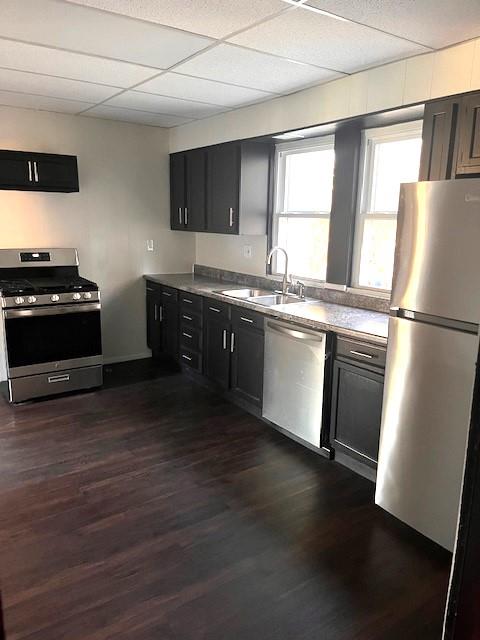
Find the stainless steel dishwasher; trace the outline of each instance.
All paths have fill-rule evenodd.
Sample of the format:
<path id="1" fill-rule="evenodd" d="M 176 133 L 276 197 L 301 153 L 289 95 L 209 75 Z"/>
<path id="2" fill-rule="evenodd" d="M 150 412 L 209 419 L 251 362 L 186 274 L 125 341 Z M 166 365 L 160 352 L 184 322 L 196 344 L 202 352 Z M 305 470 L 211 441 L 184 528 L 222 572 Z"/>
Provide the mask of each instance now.
<path id="1" fill-rule="evenodd" d="M 280 321 L 265 319 L 265 351 L 263 417 L 300 439 L 316 447 L 320 447 L 323 407 L 323 391 L 325 375 L 326 338 L 325 332 L 310 330 Z"/>

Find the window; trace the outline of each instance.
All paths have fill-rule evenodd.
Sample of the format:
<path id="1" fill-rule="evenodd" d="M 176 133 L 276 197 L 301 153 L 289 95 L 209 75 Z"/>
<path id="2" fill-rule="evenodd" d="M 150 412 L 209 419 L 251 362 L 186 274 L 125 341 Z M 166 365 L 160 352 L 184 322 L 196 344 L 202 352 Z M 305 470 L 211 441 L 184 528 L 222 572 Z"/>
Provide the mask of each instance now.
<path id="1" fill-rule="evenodd" d="M 276 204 L 273 219 L 273 245 L 279 245 L 287 250 L 289 257 L 289 271 L 296 276 L 324 281 L 326 277 L 329 225 L 332 197 L 334 165 L 334 140 L 333 135 L 313 140 L 277 145 L 277 157 Z M 276 252 L 271 272 L 278 274 L 284 272 L 285 265 L 283 256 Z"/>
<path id="2" fill-rule="evenodd" d="M 359 205 L 356 222 L 355 241 L 352 281 L 353 286 L 386 291 L 391 289 L 396 233 L 396 228 L 400 183 L 418 181 L 421 146 L 422 122 L 418 121 L 382 128 L 365 130 L 363 146 L 364 152 L 363 177 L 360 184 Z"/>

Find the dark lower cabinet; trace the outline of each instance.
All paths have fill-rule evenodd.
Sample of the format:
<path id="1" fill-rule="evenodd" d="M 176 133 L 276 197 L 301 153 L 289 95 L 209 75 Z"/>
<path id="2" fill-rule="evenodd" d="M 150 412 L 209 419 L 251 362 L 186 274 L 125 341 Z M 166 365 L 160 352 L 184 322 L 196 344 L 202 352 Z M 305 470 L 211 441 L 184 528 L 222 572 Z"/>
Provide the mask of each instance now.
<path id="1" fill-rule="evenodd" d="M 232 335 L 233 339 L 231 363 L 231 389 L 234 394 L 248 402 L 257 406 L 262 407 L 263 391 L 264 351 L 264 342 L 263 319 L 262 320 L 262 328 L 257 328 L 251 318 L 251 313 L 234 313 L 232 325 Z"/>
<path id="2" fill-rule="evenodd" d="M 0 151 L 0 189 L 8 189 L 30 191 L 65 192 L 75 192 L 79 191 L 77 160 L 76 156 L 22 152 L 18 151 Z"/>
<path id="3" fill-rule="evenodd" d="M 155 358 L 161 352 L 162 342 L 162 334 L 161 311 L 162 303 L 161 286 L 155 284 L 147 280 L 146 289 L 146 314 L 147 336 L 147 345 L 152 351 Z"/>
<path id="4" fill-rule="evenodd" d="M 162 323 L 161 352 L 175 359 L 178 359 L 179 341 L 179 314 L 178 295 L 176 291 L 168 290 L 162 290 L 161 325 Z"/>
<path id="5" fill-rule="evenodd" d="M 373 468 L 377 466 L 381 419 L 384 377 L 382 372 L 377 372 L 346 362 L 335 360 L 333 370 L 332 407 L 331 416 L 331 444 L 336 451 L 340 451 Z"/>
<path id="6" fill-rule="evenodd" d="M 231 327 L 229 315 L 217 314 L 207 308 L 205 320 L 205 344 L 204 349 L 205 375 L 225 390 L 229 388 L 230 374 Z"/>

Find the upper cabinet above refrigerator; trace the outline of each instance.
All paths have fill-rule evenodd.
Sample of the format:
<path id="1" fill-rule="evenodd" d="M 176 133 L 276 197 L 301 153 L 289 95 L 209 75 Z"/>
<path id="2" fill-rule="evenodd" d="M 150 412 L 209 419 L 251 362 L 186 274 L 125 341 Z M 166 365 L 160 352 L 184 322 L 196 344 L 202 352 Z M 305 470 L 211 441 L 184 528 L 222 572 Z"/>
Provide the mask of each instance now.
<path id="1" fill-rule="evenodd" d="M 480 293 L 478 283 L 480 268 L 480 179 L 467 180 L 426 182 L 401 185 L 400 212 L 398 221 L 394 276 L 392 288 L 391 308 L 476 324 L 480 323 Z"/>
<path id="2" fill-rule="evenodd" d="M 9 190 L 59 192 L 79 192 L 77 160 L 76 156 L 0 150 L 0 189 Z"/>

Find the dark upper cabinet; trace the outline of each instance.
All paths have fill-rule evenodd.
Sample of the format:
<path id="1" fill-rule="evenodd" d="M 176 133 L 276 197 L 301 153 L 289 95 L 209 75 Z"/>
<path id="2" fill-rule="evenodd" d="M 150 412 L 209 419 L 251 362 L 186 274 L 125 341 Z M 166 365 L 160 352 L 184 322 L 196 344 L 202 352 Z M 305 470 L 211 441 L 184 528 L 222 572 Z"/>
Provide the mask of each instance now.
<path id="1" fill-rule="evenodd" d="M 79 192 L 77 158 L 73 156 L 12 151 L 0 151 L 0 189 L 9 189 L 29 191 L 64 192 Z"/>
<path id="2" fill-rule="evenodd" d="M 186 209 L 184 219 L 185 228 L 190 231 L 204 231 L 206 226 L 206 181 L 207 155 L 205 149 L 199 149 L 186 152 L 185 156 L 186 172 Z"/>
<path id="3" fill-rule="evenodd" d="M 459 103 L 459 99 L 447 99 L 427 103 L 425 107 L 422 137 L 422 147 L 419 176 L 419 180 L 444 180 L 452 177 L 455 141 Z"/>
<path id="4" fill-rule="evenodd" d="M 480 175 L 480 92 L 473 94 L 467 95 L 462 98 L 459 115 L 458 128 L 458 143 L 456 171 L 457 176 Z"/>
<path id="5" fill-rule="evenodd" d="M 175 230 L 181 230 L 185 228 L 184 220 L 186 203 L 186 186 L 185 182 L 186 174 L 185 166 L 186 168 L 185 153 L 177 153 L 170 155 L 170 189 L 171 211 L 171 228 Z"/>
<path id="6" fill-rule="evenodd" d="M 210 310 L 212 305 L 207 304 L 205 315 L 204 342 L 204 370 L 206 375 L 224 389 L 228 389 L 230 380 L 230 371 L 231 327 L 228 310 L 225 314 L 221 308 L 215 304 L 214 308 L 220 308 L 219 312 Z"/>
<path id="7" fill-rule="evenodd" d="M 208 150 L 208 178 L 207 221 L 207 230 L 216 233 L 237 234 L 239 226 L 239 199 L 240 177 L 240 144 L 230 143 L 216 146 Z"/>
<path id="8" fill-rule="evenodd" d="M 263 318 L 259 316 L 257 321 L 257 314 L 244 310 L 232 309 L 232 333 L 233 337 L 231 363 L 231 389 L 236 395 L 250 403 L 262 407 L 263 392 L 264 346 Z"/>
<path id="9" fill-rule="evenodd" d="M 160 353 L 162 345 L 162 333 L 161 312 L 162 302 L 161 287 L 147 280 L 146 289 L 146 313 L 147 335 L 147 346 L 152 350 L 154 357 Z"/>

